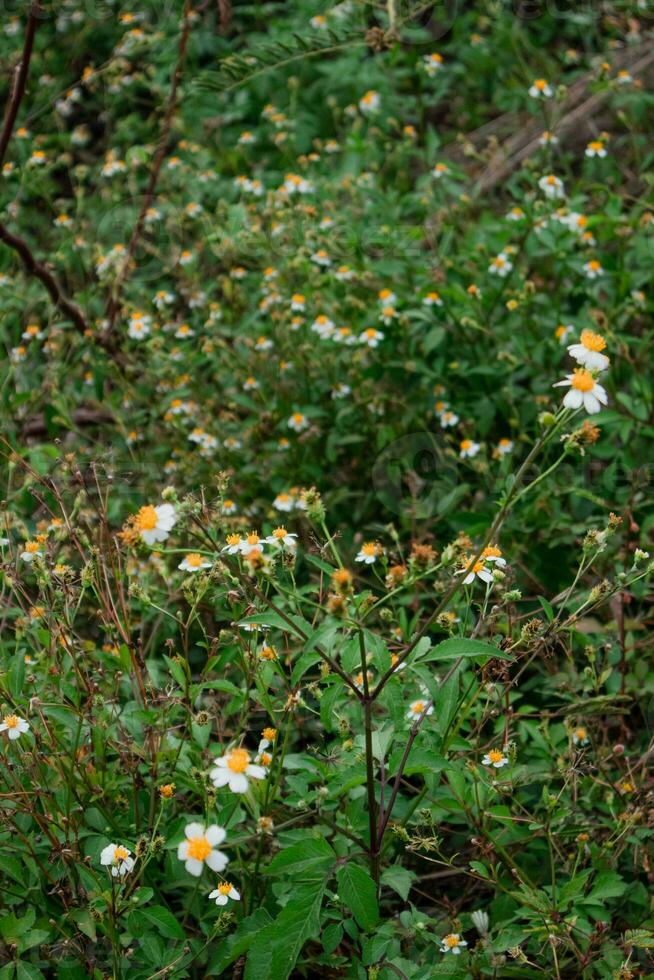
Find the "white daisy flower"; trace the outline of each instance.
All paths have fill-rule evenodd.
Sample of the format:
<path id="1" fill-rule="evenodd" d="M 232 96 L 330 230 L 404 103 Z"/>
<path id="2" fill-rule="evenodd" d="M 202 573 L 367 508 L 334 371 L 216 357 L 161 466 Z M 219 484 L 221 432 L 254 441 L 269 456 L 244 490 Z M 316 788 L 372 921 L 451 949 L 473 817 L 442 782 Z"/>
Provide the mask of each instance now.
<path id="1" fill-rule="evenodd" d="M 134 859 L 130 856 L 132 852 L 123 845 L 109 844 L 102 851 L 100 857 L 100 864 L 111 869 L 111 875 L 114 877 L 123 877 L 132 871 L 135 863 Z"/>
<path id="2" fill-rule="evenodd" d="M 606 369 L 610 362 L 608 356 L 601 353 L 606 347 L 606 341 L 602 336 L 586 328 L 581 334 L 580 341 L 568 346 L 568 352 L 577 362 L 590 371 L 600 371 Z"/>
<path id="3" fill-rule="evenodd" d="M 8 738 L 13 741 L 17 740 L 21 735 L 27 733 L 30 727 L 29 723 L 24 719 L 17 715 L 13 714 L 6 714 L 3 718 L 0 724 L 0 732 L 7 732 Z"/>
<path id="4" fill-rule="evenodd" d="M 565 386 L 570 388 L 563 400 L 564 407 L 574 409 L 582 407 L 590 414 L 594 414 L 600 411 L 602 406 L 608 404 L 608 397 L 604 388 L 598 383 L 590 372 L 583 368 L 578 368 L 564 380 L 555 384 L 554 387 Z"/>
<path id="5" fill-rule="evenodd" d="M 564 198 L 565 194 L 564 187 L 562 180 L 551 173 L 540 178 L 538 182 L 538 186 L 548 199 Z"/>
<path id="6" fill-rule="evenodd" d="M 485 561 L 478 559 L 463 580 L 463 585 L 469 585 L 473 584 L 476 578 L 487 584 L 492 584 L 494 580 L 492 572 L 486 567 Z M 469 564 L 469 560 L 465 560 L 462 567 L 457 574 L 465 574 Z"/>
<path id="7" fill-rule="evenodd" d="M 359 110 L 365 115 L 370 115 L 375 113 L 379 110 L 381 101 L 379 94 L 373 90 L 368 90 L 359 101 Z"/>
<path id="8" fill-rule="evenodd" d="M 513 264 L 510 262 L 505 253 L 501 252 L 491 262 L 488 270 L 489 273 L 497 275 L 503 278 L 507 276 L 513 268 Z"/>
<path id="9" fill-rule="evenodd" d="M 215 788 L 220 788 L 227 785 L 233 793 L 242 794 L 248 791 L 249 779 L 259 780 L 265 778 L 266 774 L 264 767 L 250 763 L 250 753 L 243 748 L 237 747 L 227 752 L 221 757 L 216 760 L 216 764 L 209 774 Z"/>
<path id="10" fill-rule="evenodd" d="M 370 348 L 376 348 L 378 345 L 384 338 L 384 333 L 373 328 L 368 328 L 361 333 L 358 338 L 358 342 Z"/>
<path id="11" fill-rule="evenodd" d="M 40 543 L 35 541 L 27 541 L 20 555 L 22 560 L 28 563 L 32 562 L 35 558 L 43 556 Z"/>
<path id="12" fill-rule="evenodd" d="M 373 564 L 383 552 L 380 544 L 376 542 L 365 542 L 362 546 L 355 558 L 355 561 L 367 564 Z"/>
<path id="13" fill-rule="evenodd" d="M 288 419 L 287 424 L 289 428 L 298 433 L 305 431 L 309 426 L 309 422 L 304 413 L 296 412 Z"/>
<path id="14" fill-rule="evenodd" d="M 419 699 L 412 702 L 411 703 L 405 717 L 410 720 L 414 721 L 420 718 L 424 715 L 426 717 L 432 714 L 434 710 L 433 705 L 423 699 Z"/>
<path id="15" fill-rule="evenodd" d="M 491 749 L 488 753 L 483 756 L 482 761 L 483 764 L 498 769 L 508 765 L 509 761 L 507 756 L 501 751 L 497 749 Z"/>
<path id="16" fill-rule="evenodd" d="M 288 532 L 286 528 L 279 526 L 272 533 L 264 539 L 266 543 L 284 546 L 293 549 L 297 547 L 297 534 Z"/>
<path id="17" fill-rule="evenodd" d="M 460 955 L 462 948 L 467 946 L 467 942 L 461 938 L 459 934 L 447 934 L 441 941 L 441 953 L 451 953 L 454 955 Z"/>
<path id="18" fill-rule="evenodd" d="M 223 882 L 216 887 L 208 896 L 210 900 L 215 900 L 215 904 L 219 906 L 223 906 L 227 904 L 230 899 L 234 901 L 239 901 L 241 896 L 234 886 L 229 882 Z"/>
<path id="19" fill-rule="evenodd" d="M 584 264 L 584 271 L 587 278 L 593 280 L 604 274 L 604 270 L 601 264 L 598 260 L 590 260 Z"/>
<path id="20" fill-rule="evenodd" d="M 178 858 L 185 862 L 186 870 L 195 877 L 199 877 L 205 864 L 214 872 L 221 873 L 228 864 L 228 858 L 223 852 L 214 849 L 226 839 L 226 833 L 225 829 L 216 825 L 211 825 L 206 828 L 199 822 L 192 822 L 185 827 L 185 840 L 178 845 Z"/>
<path id="21" fill-rule="evenodd" d="M 140 537 L 146 544 L 151 546 L 166 539 L 177 520 L 175 509 L 171 504 L 165 503 L 157 506 L 147 505 L 139 509 L 134 521 L 134 529 L 138 532 Z"/>
<path id="22" fill-rule="evenodd" d="M 206 558 L 197 553 L 189 553 L 186 556 L 178 566 L 179 570 L 185 571 L 190 573 L 212 567 L 212 562 L 206 560 Z"/>
<path id="23" fill-rule="evenodd" d="M 479 444 L 469 439 L 465 439 L 460 442 L 459 447 L 460 451 L 459 454 L 460 458 L 472 458 L 478 454 L 481 448 Z"/>
<path id="24" fill-rule="evenodd" d="M 535 80 L 529 89 L 529 95 L 535 99 L 544 99 L 551 98 L 554 94 L 551 85 L 543 78 Z"/>
<path id="25" fill-rule="evenodd" d="M 595 158 L 593 157 L 603 158 L 607 156 L 607 152 L 604 143 L 598 139 L 593 141 L 589 142 L 585 150 L 585 156 L 589 158 Z"/>

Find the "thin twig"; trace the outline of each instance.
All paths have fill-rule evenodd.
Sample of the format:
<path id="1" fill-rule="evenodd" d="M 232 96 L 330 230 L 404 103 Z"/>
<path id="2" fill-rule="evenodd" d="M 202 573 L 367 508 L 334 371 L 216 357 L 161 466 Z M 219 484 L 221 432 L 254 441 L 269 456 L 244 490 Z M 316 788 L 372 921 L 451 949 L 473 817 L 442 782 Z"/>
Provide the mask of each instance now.
<path id="1" fill-rule="evenodd" d="M 40 0 L 33 0 L 28 18 L 22 55 L 17 69 L 12 94 L 7 109 L 0 139 L 0 165 L 1 167 L 11 137 L 18 112 L 25 90 L 38 20 L 42 12 Z"/>
<path id="2" fill-rule="evenodd" d="M 154 198 L 160 173 L 166 153 L 174 114 L 177 107 L 179 86 L 182 76 L 191 24 L 191 0 L 185 0 L 177 59 L 173 75 L 160 135 L 142 206 L 131 236 L 126 256 L 116 281 L 114 290 L 107 307 L 107 316 L 111 330 L 120 308 L 120 296 L 123 287 L 128 278 L 132 261 L 144 229 L 146 216 Z"/>

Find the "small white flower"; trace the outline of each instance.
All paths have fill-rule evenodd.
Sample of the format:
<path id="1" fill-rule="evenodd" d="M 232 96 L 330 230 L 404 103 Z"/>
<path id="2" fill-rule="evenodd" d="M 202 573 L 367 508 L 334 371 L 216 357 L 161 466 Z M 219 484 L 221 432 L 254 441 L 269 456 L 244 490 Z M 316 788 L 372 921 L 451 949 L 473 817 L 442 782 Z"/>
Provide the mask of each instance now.
<path id="1" fill-rule="evenodd" d="M 212 567 L 212 562 L 208 561 L 201 555 L 197 553 L 189 553 L 178 566 L 178 569 L 184 571 L 191 573 L 208 568 Z"/>
<path id="2" fill-rule="evenodd" d="M 607 152 L 604 143 L 598 139 L 593 141 L 589 142 L 585 150 L 585 156 L 589 158 L 595 158 L 593 157 L 603 158 L 607 156 Z"/>
<path id="3" fill-rule="evenodd" d="M 277 527 L 272 533 L 264 539 L 266 543 L 282 546 L 292 549 L 296 548 L 297 544 L 297 534 L 290 533 L 283 527 Z"/>
<path id="4" fill-rule="evenodd" d="M 202 823 L 194 822 L 185 826 L 185 840 L 178 845 L 178 858 L 185 862 L 186 871 L 198 878 L 201 874 L 205 863 L 214 872 L 221 873 L 228 864 L 228 858 L 223 852 L 214 849 L 226 839 L 226 830 L 216 825 L 210 825 L 206 829 Z"/>
<path id="5" fill-rule="evenodd" d="M 215 904 L 219 906 L 223 906 L 227 904 L 229 900 L 238 901 L 240 900 L 240 894 L 230 882 L 223 882 L 216 887 L 208 896 L 210 900 L 215 900 Z"/>
<path id="6" fill-rule="evenodd" d="M 465 439 L 460 442 L 459 448 L 460 450 L 459 454 L 461 459 L 468 458 L 472 458 L 478 454 L 481 448 L 479 444 L 469 439 Z"/>
<path id="7" fill-rule="evenodd" d="M 27 733 L 30 727 L 29 723 L 24 719 L 17 715 L 13 714 L 6 714 L 3 718 L 0 724 L 0 733 L 6 731 L 9 739 L 13 741 L 17 740 L 21 735 Z"/>
<path id="8" fill-rule="evenodd" d="M 410 720 L 417 720 L 422 717 L 426 717 L 432 714 L 434 710 L 433 706 L 428 700 L 419 699 L 412 702 L 411 703 L 405 717 Z"/>
<path id="9" fill-rule="evenodd" d="M 561 179 L 552 174 L 541 177 L 538 182 L 538 185 L 548 199 L 552 199 L 563 198 L 565 195 L 564 186 Z"/>
<path id="10" fill-rule="evenodd" d="M 376 348 L 384 338 L 384 333 L 373 328 L 368 328 L 361 333 L 358 338 L 358 342 L 370 348 Z"/>
<path id="11" fill-rule="evenodd" d="M 27 541 L 24 548 L 20 555 L 22 560 L 28 563 L 32 562 L 36 557 L 42 557 L 43 553 L 39 542 L 33 541 Z"/>
<path id="12" fill-rule="evenodd" d="M 554 387 L 565 386 L 570 388 L 563 400 L 564 407 L 574 409 L 582 407 L 590 414 L 594 414 L 600 411 L 602 406 L 608 404 L 608 397 L 604 388 L 597 382 L 589 371 L 582 368 L 578 368 L 564 380 L 555 384 Z"/>
<path id="13" fill-rule="evenodd" d="M 544 79 L 536 79 L 529 89 L 529 95 L 535 99 L 547 99 L 552 97 L 554 93 L 550 84 Z"/>
<path id="14" fill-rule="evenodd" d="M 147 545 L 151 546 L 166 539 L 177 520 L 175 509 L 171 504 L 166 503 L 156 506 L 148 505 L 141 508 L 134 519 L 134 528 L 139 533 L 140 537 Z"/>
<path id="15" fill-rule="evenodd" d="M 488 270 L 489 273 L 497 275 L 502 278 L 506 277 L 513 268 L 513 264 L 510 262 L 505 253 L 501 252 L 491 262 Z"/>
<path id="16" fill-rule="evenodd" d="M 209 774 L 215 788 L 220 788 L 227 785 L 233 793 L 242 794 L 248 791 L 249 779 L 263 779 L 267 775 L 264 767 L 252 764 L 250 760 L 250 753 L 243 748 L 239 747 L 227 752 L 221 757 L 216 760 L 216 764 Z"/>
<path id="17" fill-rule="evenodd" d="M 382 553 L 382 547 L 376 542 L 368 542 L 363 544 L 360 550 L 356 556 L 354 561 L 372 565 Z"/>
<path id="18" fill-rule="evenodd" d="M 587 278 L 593 280 L 604 274 L 604 270 L 601 264 L 598 260 L 590 260 L 584 264 L 584 271 Z"/>
<path id="19" fill-rule="evenodd" d="M 463 581 L 464 586 L 473 584 L 476 578 L 487 584 L 492 584 L 494 580 L 492 572 L 486 567 L 485 561 L 478 559 L 474 564 L 470 571 L 466 574 L 466 570 L 469 564 L 469 560 L 466 560 L 463 566 L 456 574 L 465 574 L 465 577 Z"/>
<path id="20" fill-rule="evenodd" d="M 303 413 L 295 412 L 288 420 L 287 424 L 289 428 L 298 433 L 305 431 L 309 426 L 309 421 Z"/>
<path id="21" fill-rule="evenodd" d="M 441 953 L 451 953 L 454 955 L 460 955 L 462 947 L 466 947 L 467 943 L 465 940 L 461 939 L 459 934 L 447 934 L 441 941 Z"/>
<path id="22" fill-rule="evenodd" d="M 610 358 L 601 352 L 606 348 L 606 342 L 602 336 L 590 330 L 583 330 L 579 342 L 568 346 L 568 352 L 577 362 L 590 371 L 601 371 L 608 367 Z"/>
<path id="23" fill-rule="evenodd" d="M 488 753 L 483 756 L 482 761 L 483 764 L 498 769 L 508 765 L 509 761 L 507 756 L 501 751 L 497 749 L 491 749 Z"/>
<path id="24" fill-rule="evenodd" d="M 114 877 L 123 877 L 132 871 L 135 862 L 131 855 L 130 850 L 123 845 L 109 844 L 102 851 L 100 857 L 100 864 L 111 869 L 111 875 Z"/>
<path id="25" fill-rule="evenodd" d="M 379 110 L 381 101 L 378 92 L 369 89 L 359 101 L 359 108 L 363 115 L 370 115 L 375 113 Z"/>
<path id="26" fill-rule="evenodd" d="M 434 53 L 423 56 L 422 61 L 426 74 L 431 78 L 435 77 L 442 68 L 443 66 L 443 59 L 441 55 L 437 53 Z"/>

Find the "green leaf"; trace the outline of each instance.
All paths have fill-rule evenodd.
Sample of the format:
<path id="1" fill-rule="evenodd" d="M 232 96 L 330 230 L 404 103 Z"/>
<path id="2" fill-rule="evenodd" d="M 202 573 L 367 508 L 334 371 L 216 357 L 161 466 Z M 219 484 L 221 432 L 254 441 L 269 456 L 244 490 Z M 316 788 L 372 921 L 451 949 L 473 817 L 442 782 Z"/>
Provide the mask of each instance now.
<path id="1" fill-rule="evenodd" d="M 551 623 L 554 618 L 554 611 L 552 606 L 550 602 L 543 597 L 539 595 L 538 600 L 546 615 L 548 622 Z"/>
<path id="2" fill-rule="evenodd" d="M 128 926 L 133 935 L 138 938 L 152 927 L 162 936 L 169 939 L 185 939 L 185 933 L 175 916 L 167 909 L 161 906 L 155 906 L 133 910 L 128 917 Z"/>
<path id="3" fill-rule="evenodd" d="M 451 638 L 441 642 L 429 653 L 423 658 L 423 662 L 432 661 L 440 661 L 457 659 L 461 657 L 467 658 L 490 657 L 507 660 L 513 660 L 511 656 L 492 644 L 474 639 L 458 638 Z"/>
<path id="4" fill-rule="evenodd" d="M 366 931 L 370 931 L 375 928 L 379 920 L 379 911 L 375 884 L 369 874 L 357 864 L 349 863 L 339 869 L 337 873 L 338 889 L 340 898 L 345 905 L 352 913 L 358 925 Z"/>
<path id="5" fill-rule="evenodd" d="M 264 909 L 258 909 L 250 916 L 240 922 L 235 931 L 220 941 L 218 956 L 210 964 L 206 972 L 208 976 L 219 975 L 233 962 L 250 948 L 258 933 L 272 922 L 271 915 Z"/>
<path id="6" fill-rule="evenodd" d="M 264 872 L 269 875 L 288 874 L 295 876 L 305 875 L 309 871 L 324 873 L 325 866 L 334 862 L 336 858 L 335 853 L 330 844 L 322 837 L 309 837 L 286 848 L 276 855 Z"/>
<path id="7" fill-rule="evenodd" d="M 399 865 L 391 865 L 384 870 L 381 876 L 381 883 L 395 891 L 406 902 L 412 883 L 417 879 L 417 875 Z"/>
<path id="8" fill-rule="evenodd" d="M 294 891 L 294 896 L 281 911 L 279 915 L 272 923 L 257 934 L 248 954 L 244 980 L 287 980 L 306 941 L 318 935 L 320 930 L 320 910 L 324 893 L 328 879 L 324 878 L 318 882 L 305 883 Z"/>
<path id="9" fill-rule="evenodd" d="M 601 904 L 605 899 L 621 896 L 627 890 L 627 885 L 619 875 L 612 871 L 606 871 L 599 874 L 591 890 L 585 900 L 586 903 Z"/>

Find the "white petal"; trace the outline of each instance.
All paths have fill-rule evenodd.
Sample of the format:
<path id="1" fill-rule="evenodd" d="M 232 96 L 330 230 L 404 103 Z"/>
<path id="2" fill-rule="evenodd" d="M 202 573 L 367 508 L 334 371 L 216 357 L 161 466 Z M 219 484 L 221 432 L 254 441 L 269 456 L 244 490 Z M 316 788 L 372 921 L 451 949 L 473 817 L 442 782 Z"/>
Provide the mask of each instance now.
<path id="1" fill-rule="evenodd" d="M 233 886 L 229 892 L 229 896 L 232 900 L 236 901 L 240 900 L 240 894 Z"/>
<path id="2" fill-rule="evenodd" d="M 595 414 L 601 410 L 601 406 L 599 401 L 593 393 L 588 392 L 584 394 L 584 407 L 589 414 Z"/>
<path id="3" fill-rule="evenodd" d="M 188 838 L 201 837 L 204 833 L 204 825 L 199 822 L 193 822 L 188 824 L 185 828 L 185 836 Z"/>
<path id="4" fill-rule="evenodd" d="M 193 876 L 198 877 L 202 874 L 203 866 L 203 862 L 193 858 L 189 858 L 185 863 L 186 870 Z"/>
<path id="5" fill-rule="evenodd" d="M 178 859 L 185 861 L 188 856 L 188 841 L 184 841 L 179 844 L 178 849 Z"/>
<path id="6" fill-rule="evenodd" d="M 210 853 L 206 858 L 206 862 L 209 868 L 217 873 L 221 873 L 225 868 L 229 862 L 228 857 L 223 852 L 215 850 Z"/>
<path id="7" fill-rule="evenodd" d="M 211 774 L 211 780 L 216 788 L 220 788 L 230 782 L 231 775 L 230 771 L 226 769 L 221 769 L 215 768 Z"/>
<path id="8" fill-rule="evenodd" d="M 229 787 L 232 792 L 241 794 L 246 792 L 248 788 L 248 780 L 244 773 L 231 773 L 229 780 Z"/>
<path id="9" fill-rule="evenodd" d="M 113 863 L 115 848 L 115 844 L 110 844 L 101 851 L 100 860 L 101 865 L 108 865 Z"/>
<path id="10" fill-rule="evenodd" d="M 575 389 L 571 389 L 565 396 L 563 402 L 564 407 L 575 409 L 581 407 L 583 400 L 583 393 Z"/>
<path id="11" fill-rule="evenodd" d="M 257 779 L 262 779 L 266 777 L 267 773 L 266 769 L 262 766 L 249 764 L 246 769 L 246 775 L 252 778 Z"/>
<path id="12" fill-rule="evenodd" d="M 207 828 L 205 834 L 206 838 L 210 845 L 214 847 L 220 844 L 225 840 L 226 834 L 225 829 L 217 825 L 212 825 Z"/>
<path id="13" fill-rule="evenodd" d="M 220 906 L 223 906 L 227 904 L 228 900 L 228 896 L 224 894 L 220 893 L 216 899 L 216 904 Z"/>

